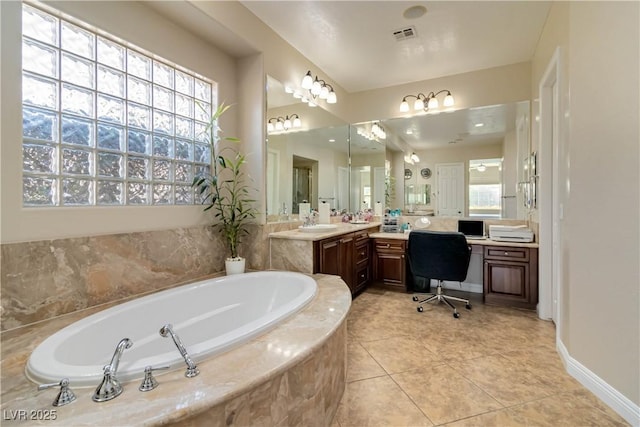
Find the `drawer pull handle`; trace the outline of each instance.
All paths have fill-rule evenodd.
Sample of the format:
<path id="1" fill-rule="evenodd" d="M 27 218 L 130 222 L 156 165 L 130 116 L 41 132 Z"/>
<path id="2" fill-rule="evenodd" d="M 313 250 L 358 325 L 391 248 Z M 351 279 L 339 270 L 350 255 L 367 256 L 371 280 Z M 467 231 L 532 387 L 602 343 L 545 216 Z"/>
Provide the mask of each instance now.
<path id="1" fill-rule="evenodd" d="M 363 274 L 365 273 L 361 274 L 360 278 L 361 276 L 361 278 L 365 278 L 365 274 Z"/>
<path id="2" fill-rule="evenodd" d="M 390 248 L 390 244 L 387 243 L 386 246 L 386 248 Z"/>
<path id="3" fill-rule="evenodd" d="M 508 252 L 504 252 L 504 255 L 507 256 L 510 254 Z"/>
<path id="4" fill-rule="evenodd" d="M 364 250 L 363 252 L 360 253 L 361 256 L 364 256 L 365 254 Z"/>

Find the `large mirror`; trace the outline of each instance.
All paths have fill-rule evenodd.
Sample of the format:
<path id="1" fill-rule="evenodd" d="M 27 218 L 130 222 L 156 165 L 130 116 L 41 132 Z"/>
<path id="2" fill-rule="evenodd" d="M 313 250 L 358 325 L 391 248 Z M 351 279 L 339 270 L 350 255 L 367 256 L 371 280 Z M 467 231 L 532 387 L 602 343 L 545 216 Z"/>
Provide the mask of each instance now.
<path id="1" fill-rule="evenodd" d="M 320 107 L 310 107 L 286 91 L 282 84 L 274 78 L 267 76 L 267 119 L 270 124 L 267 131 L 267 165 L 266 192 L 267 222 L 290 220 L 297 217 L 300 203 L 309 202 L 312 209 L 318 209 L 319 203 L 325 202 L 338 211 L 349 208 L 349 125 Z"/>
<path id="2" fill-rule="evenodd" d="M 388 170 L 386 158 L 386 136 L 382 133 L 380 125 L 376 122 L 368 122 L 350 125 L 350 150 L 351 164 L 350 187 L 350 205 L 349 209 L 352 213 L 369 209 L 376 210 L 376 203 L 380 203 L 380 209 L 384 209 L 386 185 L 388 180 Z"/>
<path id="3" fill-rule="evenodd" d="M 393 136 L 387 144 L 387 149 L 391 151 L 392 176 L 403 184 L 395 187 L 402 196 L 396 195 L 391 208 L 401 208 L 405 214 L 427 215 L 525 219 L 526 211 L 522 209 L 524 196 L 521 183 L 525 180 L 522 160 L 530 154 L 528 129 L 529 101 L 517 103 L 506 104 L 386 120 L 381 123 L 384 129 Z"/>

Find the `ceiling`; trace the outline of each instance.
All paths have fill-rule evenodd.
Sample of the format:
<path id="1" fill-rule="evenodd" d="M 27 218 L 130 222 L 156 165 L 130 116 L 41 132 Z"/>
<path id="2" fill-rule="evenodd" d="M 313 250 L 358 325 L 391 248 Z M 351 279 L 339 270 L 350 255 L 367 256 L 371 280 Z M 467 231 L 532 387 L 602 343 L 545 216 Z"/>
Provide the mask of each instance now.
<path id="1" fill-rule="evenodd" d="M 252 1 L 240 0 L 248 9 L 346 90 L 351 93 L 527 61 L 532 58 L 551 4 L 545 1 L 446 1 L 424 2 L 388 1 Z M 384 121 L 387 130 L 397 135 L 413 149 L 418 150 L 498 143 L 515 125 L 515 104 L 493 106 L 435 114 L 425 114 L 411 117 Z M 404 18 L 403 13 L 412 6 L 423 6 L 427 10 L 423 16 L 412 19 Z M 397 41 L 393 31 L 413 27 L 415 37 Z M 289 94 L 277 101 L 270 92 L 268 104 L 276 106 L 291 102 Z"/>
<path id="2" fill-rule="evenodd" d="M 313 74 L 325 74 L 348 92 L 357 92 L 527 61 L 532 58 L 550 7 L 550 1 L 314 1 L 261 1 L 239 0 L 244 6 L 318 67 Z M 499 105 L 476 109 L 414 116 L 410 118 L 387 120 L 384 125 L 399 136 L 414 150 L 494 143 L 501 140 L 506 132 L 514 128 L 514 105 Z M 222 26 L 206 22 L 201 12 L 189 2 L 157 2 L 146 2 L 159 12 L 180 23 L 187 24 L 193 31 L 237 55 L 252 53 L 252 49 L 233 36 Z M 286 93 L 279 99 L 274 98 L 275 91 L 270 91 L 268 101 L 271 108 L 296 102 Z M 411 6 L 422 6 L 427 9 L 424 15 L 412 19 L 402 16 Z M 397 41 L 392 32 L 409 28 L 414 30 L 415 37 Z M 414 131 L 412 135 L 405 134 L 408 127 Z M 484 123 L 484 127 L 475 127 L 475 123 Z"/>
<path id="3" fill-rule="evenodd" d="M 322 70 L 311 70 L 316 74 L 325 73 L 348 92 L 356 92 L 528 61 L 532 58 L 550 7 L 550 1 L 444 1 L 424 2 L 388 1 L 253 1 L 241 0 L 242 4 L 290 44 Z M 406 19 L 402 14 L 409 8 L 416 5 L 425 7 L 427 11 L 422 17 Z M 397 42 L 393 31 L 414 27 L 416 36 Z"/>

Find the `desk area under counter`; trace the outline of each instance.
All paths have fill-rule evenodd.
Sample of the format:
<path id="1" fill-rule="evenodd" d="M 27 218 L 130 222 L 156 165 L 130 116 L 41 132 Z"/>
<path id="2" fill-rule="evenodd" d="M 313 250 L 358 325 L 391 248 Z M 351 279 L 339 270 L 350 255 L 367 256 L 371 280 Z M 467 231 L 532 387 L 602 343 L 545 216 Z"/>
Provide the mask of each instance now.
<path id="1" fill-rule="evenodd" d="M 482 274 L 481 278 L 483 298 L 486 304 L 499 305 L 529 309 L 535 310 L 538 300 L 538 243 L 505 242 L 483 239 L 481 240 L 468 240 L 472 253 L 471 271 L 474 258 L 480 262 Z M 380 283 L 388 287 L 409 292 L 413 290 L 413 286 L 406 255 L 408 234 L 375 232 L 368 235 L 372 242 L 373 256 L 373 282 Z"/>

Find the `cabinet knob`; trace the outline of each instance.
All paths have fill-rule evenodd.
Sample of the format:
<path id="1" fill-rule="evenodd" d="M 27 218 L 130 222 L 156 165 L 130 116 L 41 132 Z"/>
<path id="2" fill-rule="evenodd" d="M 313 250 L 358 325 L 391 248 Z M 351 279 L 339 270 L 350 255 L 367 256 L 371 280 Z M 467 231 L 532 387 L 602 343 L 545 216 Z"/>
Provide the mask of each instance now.
<path id="1" fill-rule="evenodd" d="M 360 253 L 361 256 L 364 256 L 365 254 L 364 250 L 363 252 Z"/>
<path id="2" fill-rule="evenodd" d="M 505 251 L 504 254 L 506 256 L 510 255 L 509 254 L 509 253 Z"/>
<path id="3" fill-rule="evenodd" d="M 365 274 L 363 274 L 365 273 L 361 274 L 360 278 L 361 276 L 361 278 L 365 278 Z"/>
<path id="4" fill-rule="evenodd" d="M 390 244 L 388 242 L 386 245 L 386 248 L 390 248 Z"/>

